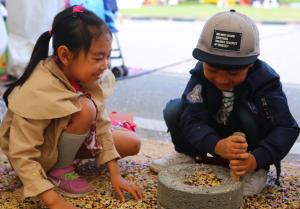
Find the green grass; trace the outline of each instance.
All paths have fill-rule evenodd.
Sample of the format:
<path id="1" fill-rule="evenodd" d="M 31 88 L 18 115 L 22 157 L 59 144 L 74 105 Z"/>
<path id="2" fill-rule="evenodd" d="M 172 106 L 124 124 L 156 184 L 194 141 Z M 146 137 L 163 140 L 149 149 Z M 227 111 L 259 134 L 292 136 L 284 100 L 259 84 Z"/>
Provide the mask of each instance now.
<path id="1" fill-rule="evenodd" d="M 144 6 L 140 8 L 132 9 L 122 9 L 121 12 L 122 15 L 132 17 L 140 16 L 149 17 L 169 17 L 192 18 L 198 18 L 204 20 L 214 14 L 218 12 L 225 11 L 231 9 L 231 8 L 243 13 L 256 20 L 263 21 L 300 21 L 300 8 L 294 8 L 287 6 L 282 6 L 278 8 L 259 8 L 238 6 L 238 5 L 227 7 L 229 8 L 219 8 L 214 5 L 194 4 L 185 4 L 177 6 Z"/>
<path id="2" fill-rule="evenodd" d="M 300 3 L 300 0 L 280 0 L 281 5 L 282 4 L 295 3 Z"/>

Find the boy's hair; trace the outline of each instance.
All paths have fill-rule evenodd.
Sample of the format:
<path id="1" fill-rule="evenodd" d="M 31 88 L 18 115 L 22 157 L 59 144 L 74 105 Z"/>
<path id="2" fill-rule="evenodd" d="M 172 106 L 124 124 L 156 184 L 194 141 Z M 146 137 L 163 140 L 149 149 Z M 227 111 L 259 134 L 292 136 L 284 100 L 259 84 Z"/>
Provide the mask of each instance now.
<path id="1" fill-rule="evenodd" d="M 253 20 L 246 16 L 231 9 L 230 11 L 218 13 L 210 18 L 203 27 L 197 46 L 194 50 L 193 53 L 194 58 L 212 65 L 218 66 L 222 69 L 237 69 L 242 66 L 246 66 L 255 62 L 260 52 L 259 43 L 259 33 L 256 25 Z"/>
<path id="2" fill-rule="evenodd" d="M 52 43 L 54 55 L 57 55 L 57 50 L 60 45 L 65 45 L 76 57 L 82 49 L 86 54 L 90 48 L 92 41 L 97 38 L 103 33 L 107 33 L 111 34 L 109 29 L 103 21 L 92 12 L 86 9 L 81 6 L 72 6 L 62 11 L 56 15 L 53 22 L 51 31 L 47 31 L 40 35 L 34 47 L 30 60 L 23 73 L 21 77 L 16 81 L 8 85 L 8 89 L 4 93 L 3 97 L 6 104 L 8 107 L 8 97 L 15 87 L 24 84 L 30 76 L 34 70 L 37 64 L 43 59 L 48 57 L 49 42 L 52 36 L 53 40 Z"/>
<path id="3" fill-rule="evenodd" d="M 247 67 L 252 64 L 242 65 L 224 65 L 220 64 L 206 63 L 210 66 L 217 69 L 222 70 L 235 71 L 246 68 Z"/>

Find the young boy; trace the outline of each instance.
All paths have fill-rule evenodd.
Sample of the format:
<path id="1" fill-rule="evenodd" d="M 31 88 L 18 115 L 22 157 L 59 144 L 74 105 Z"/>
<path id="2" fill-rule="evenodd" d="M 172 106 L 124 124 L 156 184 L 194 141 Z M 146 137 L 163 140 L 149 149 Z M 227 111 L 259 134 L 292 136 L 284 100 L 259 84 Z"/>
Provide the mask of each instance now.
<path id="1" fill-rule="evenodd" d="M 280 162 L 287 154 L 299 135 L 299 127 L 290 112 L 287 102 L 278 74 L 266 63 L 257 58 L 260 52 L 259 47 L 259 34 L 255 23 L 248 17 L 231 9 L 229 12 L 222 12 L 215 15 L 208 20 L 203 29 L 197 45 L 193 52 L 193 56 L 199 61 L 191 72 L 191 77 L 181 98 L 169 101 L 164 111 L 164 118 L 171 135 L 177 154 L 153 161 L 150 167 L 154 171 L 159 172 L 162 168 L 172 164 L 192 162 L 196 159 L 201 162 L 207 163 L 228 165 L 236 176 L 245 176 L 243 180 L 245 185 L 244 195 L 250 195 L 258 193 L 263 189 L 266 182 L 268 166 L 275 163 L 278 178 L 280 173 Z M 243 132 L 246 136 L 234 135 L 234 132 Z M 207 154 L 213 156 L 208 158 Z"/>

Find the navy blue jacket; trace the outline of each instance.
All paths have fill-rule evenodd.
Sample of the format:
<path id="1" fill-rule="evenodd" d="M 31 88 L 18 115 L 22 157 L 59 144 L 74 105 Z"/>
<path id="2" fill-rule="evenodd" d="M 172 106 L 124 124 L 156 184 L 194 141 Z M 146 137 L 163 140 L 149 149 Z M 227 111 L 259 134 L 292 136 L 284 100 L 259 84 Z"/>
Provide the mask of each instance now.
<path id="1" fill-rule="evenodd" d="M 282 86 L 278 75 L 269 65 L 262 61 L 257 60 L 253 67 L 249 69 L 248 74 L 244 82 L 234 88 L 235 96 L 235 104 L 240 103 L 244 103 L 248 110 L 255 117 L 261 132 L 262 139 L 258 145 L 251 152 L 254 156 L 257 162 L 257 168 L 265 168 L 274 163 L 279 165 L 281 160 L 286 156 L 296 140 L 299 134 L 299 128 L 295 120 L 289 110 L 286 97 L 282 89 Z M 194 69 L 190 70 L 191 77 L 182 96 L 182 100 L 185 107 L 179 119 L 185 138 L 201 153 L 209 153 L 214 154 L 215 144 L 222 138 L 217 132 L 212 125 L 213 118 L 221 106 L 222 92 L 218 89 L 209 81 L 204 76 L 202 63 L 198 62 Z M 194 89 L 197 84 L 200 95 L 193 101 L 187 99 L 188 94 Z"/>

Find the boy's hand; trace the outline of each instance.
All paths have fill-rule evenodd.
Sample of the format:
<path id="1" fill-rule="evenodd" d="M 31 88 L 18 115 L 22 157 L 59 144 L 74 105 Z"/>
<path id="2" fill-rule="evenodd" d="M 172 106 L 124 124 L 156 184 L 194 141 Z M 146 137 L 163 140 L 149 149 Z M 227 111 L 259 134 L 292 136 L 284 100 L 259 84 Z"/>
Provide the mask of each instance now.
<path id="1" fill-rule="evenodd" d="M 249 153 L 247 153 L 247 149 L 248 145 L 245 138 L 241 136 L 236 135 L 232 135 L 219 141 L 216 145 L 215 148 L 215 153 L 222 157 L 223 158 L 228 160 L 239 159 L 241 160 L 249 158 Z"/>
<path id="2" fill-rule="evenodd" d="M 78 208 L 74 206 L 70 203 L 69 203 L 59 196 L 56 192 L 52 190 L 49 190 L 44 192 L 38 196 L 50 209 L 78 209 Z"/>
<path id="3" fill-rule="evenodd" d="M 233 172 L 236 176 L 242 176 L 246 174 L 255 170 L 257 166 L 257 163 L 255 157 L 250 153 L 248 153 L 249 157 L 246 159 L 240 160 L 234 159 L 236 160 L 230 160 L 230 162 L 229 166 Z"/>
<path id="4" fill-rule="evenodd" d="M 112 185 L 116 192 L 119 198 L 123 203 L 125 200 L 123 193 L 123 191 L 126 191 L 130 193 L 136 200 L 140 200 L 144 198 L 144 197 L 140 189 L 136 186 L 132 184 L 131 184 L 122 177 L 123 176 L 117 175 L 113 175 L 115 176 L 111 176 L 111 181 Z"/>

